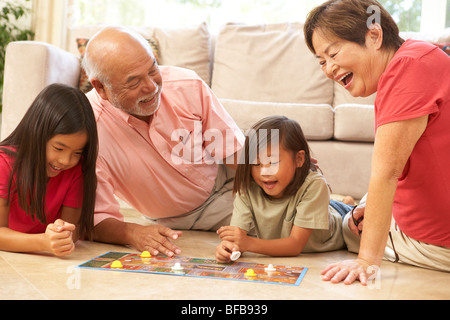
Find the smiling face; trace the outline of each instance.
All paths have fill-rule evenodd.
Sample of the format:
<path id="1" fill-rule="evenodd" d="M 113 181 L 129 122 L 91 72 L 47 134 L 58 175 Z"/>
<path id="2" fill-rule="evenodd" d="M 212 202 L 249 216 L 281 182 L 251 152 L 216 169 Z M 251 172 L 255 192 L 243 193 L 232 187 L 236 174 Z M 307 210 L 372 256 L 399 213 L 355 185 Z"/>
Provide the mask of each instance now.
<path id="1" fill-rule="evenodd" d="M 381 61 L 377 59 L 378 53 L 370 38 L 366 43 L 366 47 L 361 45 L 334 37 L 328 37 L 318 30 L 313 35 L 312 39 L 317 58 L 322 69 L 326 76 L 342 85 L 353 97 L 365 97 L 369 96 L 377 91 L 378 80 L 382 73 L 379 71 L 381 66 Z"/>
<path id="2" fill-rule="evenodd" d="M 376 92 L 379 79 L 395 53 L 405 41 L 400 37 L 398 27 L 389 12 L 375 0 L 329 0 L 313 9 L 308 15 L 304 25 L 304 32 L 306 44 L 319 60 L 325 74 L 348 90 L 355 97 L 366 97 Z"/>
<path id="3" fill-rule="evenodd" d="M 283 198 L 286 187 L 292 182 L 295 175 L 296 169 L 303 166 L 305 159 L 305 151 L 299 151 L 294 158 L 293 151 L 286 150 L 281 144 L 279 147 L 275 148 L 267 147 L 267 155 L 259 154 L 256 164 L 252 165 L 251 172 L 253 179 L 264 191 L 268 195 L 273 198 Z"/>
<path id="4" fill-rule="evenodd" d="M 140 55 L 136 53 L 139 57 L 135 57 L 126 61 L 130 63 L 124 63 L 119 67 L 117 71 L 112 74 L 111 81 L 111 88 L 106 89 L 109 95 L 109 99 L 112 105 L 136 117 L 147 117 L 152 115 L 159 108 L 162 85 L 162 78 L 157 64 L 154 58 L 144 51 Z"/>
<path id="5" fill-rule="evenodd" d="M 115 68 L 110 74 L 110 86 L 105 88 L 105 92 L 112 105 L 138 118 L 145 118 L 150 116 L 159 109 L 162 86 L 162 80 L 159 68 L 154 57 L 147 52 L 143 47 L 139 50 L 135 50 L 130 57 L 126 59 Z"/>
<path id="6" fill-rule="evenodd" d="M 113 106 L 131 115 L 143 120 L 148 120 L 159 109 L 162 89 L 162 77 L 151 48 L 144 38 L 121 28 L 106 28 L 92 39 L 86 50 L 88 65 L 97 66 L 99 75 L 90 79 L 93 85 L 102 98 L 109 101 Z M 103 80 L 100 80 L 100 73 Z"/>
<path id="7" fill-rule="evenodd" d="M 88 137 L 87 132 L 84 131 L 73 134 L 64 135 L 60 134 L 56 135 L 47 142 L 46 150 L 47 168 L 47 174 L 49 178 L 55 177 L 63 171 L 75 167 L 79 162 L 82 156 L 85 147 L 88 141 Z"/>

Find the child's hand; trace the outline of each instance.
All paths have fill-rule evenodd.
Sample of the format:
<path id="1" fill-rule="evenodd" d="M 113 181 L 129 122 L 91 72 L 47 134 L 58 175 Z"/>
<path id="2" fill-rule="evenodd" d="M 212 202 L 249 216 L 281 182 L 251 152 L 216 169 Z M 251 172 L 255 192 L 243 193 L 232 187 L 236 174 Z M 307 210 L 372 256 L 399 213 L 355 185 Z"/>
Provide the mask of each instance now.
<path id="1" fill-rule="evenodd" d="M 57 256 L 61 256 L 70 255 L 74 251 L 75 247 L 72 236 L 72 232 L 76 229 L 75 225 L 66 222 L 58 218 L 53 224 L 49 224 L 45 232 L 45 236 L 47 243 L 48 251 L 52 253 Z"/>
<path id="2" fill-rule="evenodd" d="M 231 262 L 231 256 L 232 252 L 236 251 L 240 251 L 239 247 L 234 243 L 227 241 L 222 241 L 216 248 L 216 258 L 217 262 L 222 263 L 226 263 Z"/>
<path id="3" fill-rule="evenodd" d="M 235 243 L 238 246 L 244 251 L 248 251 L 246 249 L 246 244 L 248 239 L 247 234 L 247 232 L 238 227 L 226 226 L 220 228 L 217 232 L 219 236 L 222 240 Z"/>
<path id="4" fill-rule="evenodd" d="M 348 225 L 351 231 L 356 235 L 362 236 L 361 235 L 361 234 L 363 230 L 364 218 L 365 208 L 365 204 L 361 205 L 360 205 L 352 210 L 349 214 L 351 214 L 352 218 L 348 220 Z"/>

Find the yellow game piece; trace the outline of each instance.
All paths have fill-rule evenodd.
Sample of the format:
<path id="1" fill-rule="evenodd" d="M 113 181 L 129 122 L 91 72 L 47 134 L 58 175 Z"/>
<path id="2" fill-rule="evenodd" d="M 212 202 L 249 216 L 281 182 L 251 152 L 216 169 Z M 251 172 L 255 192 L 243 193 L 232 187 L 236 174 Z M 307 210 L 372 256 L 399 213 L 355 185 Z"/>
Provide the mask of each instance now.
<path id="1" fill-rule="evenodd" d="M 246 274 L 245 272 L 245 276 L 249 277 L 253 277 L 257 275 L 256 274 L 253 269 L 247 269 Z"/>
<path id="2" fill-rule="evenodd" d="M 111 265 L 111 268 L 121 268 L 123 267 L 122 263 L 118 260 L 114 261 Z"/>
<path id="3" fill-rule="evenodd" d="M 142 258 L 150 258 L 152 257 L 150 253 L 148 252 L 150 251 L 143 251 L 141 255 L 139 256 Z"/>

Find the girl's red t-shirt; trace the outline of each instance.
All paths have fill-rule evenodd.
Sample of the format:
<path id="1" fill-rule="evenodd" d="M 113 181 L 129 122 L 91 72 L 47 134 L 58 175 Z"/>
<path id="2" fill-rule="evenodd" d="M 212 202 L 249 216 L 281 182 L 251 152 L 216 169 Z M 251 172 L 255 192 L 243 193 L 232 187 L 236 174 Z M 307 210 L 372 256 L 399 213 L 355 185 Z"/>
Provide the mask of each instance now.
<path id="1" fill-rule="evenodd" d="M 49 179 L 47 184 L 46 199 L 46 206 L 47 214 L 46 216 L 47 224 L 55 222 L 61 215 L 61 210 L 63 206 L 78 208 L 82 207 L 83 181 L 81 166 L 80 162 L 75 167 L 61 172 L 58 176 Z M 17 191 L 11 195 L 9 214 L 9 228 L 16 231 L 32 234 L 44 233 L 46 229 L 47 225 L 43 224 L 38 220 L 34 219 L 23 210 L 19 205 Z M 13 159 L 4 153 L 0 151 L 0 197 L 6 199 L 8 194 L 8 186 L 10 175 L 12 171 Z"/>

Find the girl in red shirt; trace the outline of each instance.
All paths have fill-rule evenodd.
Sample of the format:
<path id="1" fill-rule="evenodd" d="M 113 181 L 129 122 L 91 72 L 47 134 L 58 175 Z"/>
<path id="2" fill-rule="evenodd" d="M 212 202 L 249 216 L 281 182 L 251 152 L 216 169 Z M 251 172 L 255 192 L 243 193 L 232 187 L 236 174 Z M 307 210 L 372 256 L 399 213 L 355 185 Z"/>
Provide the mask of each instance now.
<path id="1" fill-rule="evenodd" d="M 69 255 L 73 252 L 75 242 L 81 238 L 91 238 L 96 186 L 97 182 L 95 170 L 98 145 L 96 122 L 91 106 L 85 95 L 77 89 L 61 84 L 54 84 L 45 88 L 37 97 L 13 133 L 0 143 L 0 250 L 18 252 L 32 252 L 43 251 L 50 252 L 57 256 Z"/>

